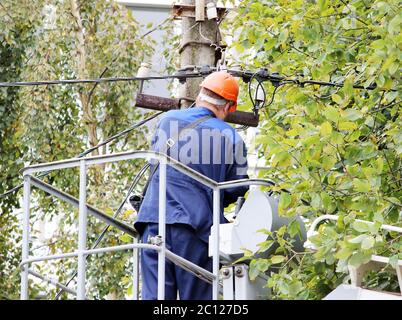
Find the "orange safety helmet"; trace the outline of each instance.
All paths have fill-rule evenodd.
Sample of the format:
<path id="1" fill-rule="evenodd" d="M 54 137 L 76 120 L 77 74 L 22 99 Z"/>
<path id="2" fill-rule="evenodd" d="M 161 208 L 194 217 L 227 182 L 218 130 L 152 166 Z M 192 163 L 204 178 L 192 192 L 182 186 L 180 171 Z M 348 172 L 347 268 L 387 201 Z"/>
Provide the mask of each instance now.
<path id="1" fill-rule="evenodd" d="M 207 89 L 224 98 L 225 99 L 233 102 L 229 110 L 231 112 L 235 112 L 237 108 L 237 101 L 239 90 L 239 86 L 237 82 L 234 77 L 225 71 L 219 71 L 209 74 L 203 81 L 199 86 Z"/>

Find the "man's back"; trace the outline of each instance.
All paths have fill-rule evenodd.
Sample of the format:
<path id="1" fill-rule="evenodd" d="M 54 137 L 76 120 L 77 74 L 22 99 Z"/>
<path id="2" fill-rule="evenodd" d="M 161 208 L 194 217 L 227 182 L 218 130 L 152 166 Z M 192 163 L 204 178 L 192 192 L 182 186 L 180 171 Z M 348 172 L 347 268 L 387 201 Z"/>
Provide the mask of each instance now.
<path id="1" fill-rule="evenodd" d="M 233 128 L 223 121 L 214 117 L 213 112 L 204 107 L 196 107 L 191 109 L 168 111 L 160 121 L 152 145 L 153 150 L 165 153 L 202 174 L 218 182 L 247 178 L 247 169 L 246 150 L 243 140 Z M 191 178 L 168 166 L 167 175 L 166 222 L 169 224 L 180 223 L 192 226 L 201 240 L 207 242 L 212 222 L 212 190 Z M 159 170 L 157 170 L 153 176 L 139 213 L 138 222 L 147 223 L 158 223 L 158 215 Z M 233 202 L 247 191 L 247 187 L 240 187 L 231 189 L 221 193 L 221 222 L 225 221 L 223 214 L 223 207 Z M 183 129 L 201 118 L 205 118 L 193 128 L 184 133 Z M 140 224 L 135 224 L 138 229 Z"/>

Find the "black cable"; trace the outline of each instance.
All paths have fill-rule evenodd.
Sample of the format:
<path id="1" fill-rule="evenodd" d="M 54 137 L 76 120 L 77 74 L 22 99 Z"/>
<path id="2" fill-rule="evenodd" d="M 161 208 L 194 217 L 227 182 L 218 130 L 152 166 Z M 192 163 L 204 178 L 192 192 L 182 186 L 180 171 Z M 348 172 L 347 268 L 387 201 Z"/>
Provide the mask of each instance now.
<path id="1" fill-rule="evenodd" d="M 156 113 L 149 117 L 140 121 L 140 122 L 134 124 L 129 127 L 128 128 L 113 136 L 108 138 L 97 145 L 93 147 L 86 150 L 78 156 L 78 158 L 82 157 L 93 151 L 114 140 L 126 134 L 139 127 L 163 113 L 163 111 Z"/>
<path id="2" fill-rule="evenodd" d="M 260 78 L 255 76 L 260 72 L 255 72 L 250 78 L 248 85 L 248 90 L 249 96 L 253 106 L 253 110 L 254 114 L 257 114 L 259 109 L 263 108 L 265 107 L 266 99 L 266 91 L 263 82 Z M 256 79 L 258 83 L 257 87 L 255 91 L 255 97 L 254 99 L 251 92 L 251 88 L 252 82 L 254 78 Z M 261 104 L 256 104 L 259 102 L 256 102 L 258 98 L 258 91 L 260 87 L 262 89 L 264 98 Z M 278 85 L 274 86 L 277 87 L 277 86 Z"/>
<path id="3" fill-rule="evenodd" d="M 143 81 L 152 80 L 175 79 L 183 80 L 189 78 L 193 78 L 204 77 L 206 74 L 201 72 L 189 73 L 180 72 L 173 75 L 140 77 L 112 77 L 106 78 L 84 79 L 55 80 L 39 81 L 15 82 L 0 82 L 0 87 L 40 86 L 41 85 L 60 85 L 69 84 L 92 83 L 119 82 L 117 81 Z M 301 86 L 308 84 L 314 84 L 324 86 L 344 87 L 344 83 L 337 83 L 313 80 L 307 80 L 301 81 L 297 79 L 291 79 L 286 81 L 295 83 Z M 250 83 L 257 74 L 259 82 L 266 81 L 270 81 L 275 84 L 285 79 L 281 76 L 274 74 L 270 74 L 262 75 L 259 70 L 251 75 Z M 246 78 L 250 77 L 250 71 L 226 70 L 234 76 Z M 353 88 L 359 89 L 372 90 L 376 89 L 378 87 L 374 84 L 366 87 L 361 85 L 353 85 Z M 212 72 L 213 68 L 209 67 L 207 75 Z M 391 89 L 388 91 L 398 91 L 395 89 Z M 250 97 L 253 102 L 254 100 Z"/>
<path id="4" fill-rule="evenodd" d="M 134 124 L 117 134 L 113 136 L 108 138 L 97 145 L 86 150 L 78 155 L 77 158 L 80 158 L 95 150 L 128 133 L 135 129 L 139 127 L 163 113 L 164 112 L 158 112 L 147 118 L 142 120 L 141 121 Z M 1 199 L 14 192 L 17 191 L 23 187 L 23 183 L 9 190 L 2 194 L 0 194 L 0 199 Z M 51 171 L 46 171 L 37 176 L 39 178 L 43 177 L 49 174 L 50 172 Z"/>
<path id="5" fill-rule="evenodd" d="M 255 73 L 253 73 L 249 81 L 248 85 L 248 89 L 249 97 L 253 107 L 253 111 L 255 108 L 255 101 L 252 96 L 251 91 L 251 86 L 253 79 L 257 73 L 256 71 Z"/>
<path id="6" fill-rule="evenodd" d="M 281 84 L 277 86 L 276 86 L 273 91 L 270 102 L 265 106 L 262 107 L 269 107 L 273 102 L 275 98 L 275 95 L 278 89 L 279 88 L 281 88 L 279 87 L 285 84 Z"/>
<path id="7" fill-rule="evenodd" d="M 308 84 L 324 86 L 343 87 L 345 83 L 337 83 L 325 81 L 313 80 L 298 80 L 298 78 L 292 79 L 288 79 L 275 73 L 269 74 L 266 69 L 260 69 L 259 71 L 252 73 L 251 71 L 247 71 L 232 70 L 230 69 L 226 71 L 236 77 L 241 77 L 245 82 L 252 81 L 254 77 L 261 81 L 268 81 L 272 82 L 276 87 L 278 83 L 294 83 L 300 86 L 308 85 Z M 378 85 L 374 84 L 366 86 L 355 84 L 354 83 L 353 88 L 357 89 L 370 90 L 376 90 Z M 383 89 L 380 91 L 397 91 L 397 89 Z M 249 98 L 253 101 L 252 97 Z"/>
<path id="8" fill-rule="evenodd" d="M 298 81 L 298 85 L 299 83 L 302 87 L 303 86 L 306 84 L 313 84 L 323 86 L 327 86 L 342 87 L 345 85 L 342 83 L 337 83 L 321 81 L 311 80 L 307 80 L 303 81 Z M 357 85 L 353 85 L 353 88 L 359 89 L 363 89 L 372 90 L 376 89 L 378 87 L 376 85 L 372 85 L 365 87 L 366 86 Z M 393 90 L 392 88 L 391 91 Z"/>
<path id="9" fill-rule="evenodd" d="M 124 199 L 120 204 L 113 216 L 113 218 L 117 218 L 119 215 L 131 193 L 132 193 L 141 178 L 151 165 L 147 162 L 140 170 L 135 177 L 129 189 L 128 190 Z M 110 227 L 110 225 L 107 225 L 103 230 L 94 243 L 91 249 L 95 249 L 100 243 L 103 239 Z M 67 287 L 76 276 L 79 272 L 75 271 L 68 281 L 63 285 Z M 59 299 L 59 298 L 65 290 L 61 289 L 57 294 L 54 299 L 55 300 Z M 88 256 L 86 256 L 87 260 Z"/>

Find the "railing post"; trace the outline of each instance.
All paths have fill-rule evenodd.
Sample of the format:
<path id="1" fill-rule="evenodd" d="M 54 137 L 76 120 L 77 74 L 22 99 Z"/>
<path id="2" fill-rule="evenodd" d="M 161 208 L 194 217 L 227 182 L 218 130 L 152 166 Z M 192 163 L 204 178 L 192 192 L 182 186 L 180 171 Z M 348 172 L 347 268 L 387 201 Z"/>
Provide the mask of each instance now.
<path id="1" fill-rule="evenodd" d="M 86 261 L 84 252 L 86 249 L 86 241 L 87 235 L 86 231 L 87 223 L 86 191 L 86 165 L 85 160 L 80 160 L 80 174 L 79 197 L 79 214 L 78 237 L 78 268 L 77 275 L 78 273 L 77 286 L 77 300 L 85 300 L 86 293 L 85 290 L 85 283 Z"/>
<path id="2" fill-rule="evenodd" d="M 139 284 L 139 249 L 137 248 L 133 248 L 133 281 L 132 286 L 133 284 L 132 294 L 133 292 L 132 300 L 138 300 Z M 137 237 L 134 237 L 133 244 L 137 244 L 139 242 Z"/>
<path id="3" fill-rule="evenodd" d="M 165 267 L 166 245 L 166 189 L 166 163 L 165 159 L 162 160 L 160 160 L 159 169 L 159 220 L 158 233 L 162 240 L 161 245 L 161 249 L 158 253 L 158 300 L 165 300 Z"/>
<path id="4" fill-rule="evenodd" d="M 219 236 L 220 214 L 220 191 L 218 188 L 214 188 L 213 193 L 213 214 L 212 237 L 212 244 L 213 248 L 212 252 L 213 258 L 213 273 L 216 277 L 213 279 L 212 294 L 212 299 L 217 301 L 219 293 Z"/>
<path id="5" fill-rule="evenodd" d="M 29 249 L 30 227 L 30 195 L 31 191 L 30 178 L 27 174 L 25 177 L 24 175 L 23 190 L 23 214 L 22 247 L 22 261 L 28 260 L 29 255 Z M 28 272 L 29 267 L 26 263 L 22 268 L 21 275 L 21 292 L 20 294 L 21 300 L 29 300 L 28 287 L 28 277 L 29 273 Z"/>

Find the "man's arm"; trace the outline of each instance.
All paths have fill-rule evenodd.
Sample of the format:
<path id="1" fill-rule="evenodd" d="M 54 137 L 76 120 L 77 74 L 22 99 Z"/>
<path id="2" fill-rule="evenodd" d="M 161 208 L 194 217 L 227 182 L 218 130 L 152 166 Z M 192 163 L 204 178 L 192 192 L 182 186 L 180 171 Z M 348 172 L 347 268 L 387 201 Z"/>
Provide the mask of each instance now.
<path id="1" fill-rule="evenodd" d="M 248 166 L 247 161 L 247 152 L 245 144 L 241 139 L 234 145 L 233 156 L 233 164 L 229 165 L 228 171 L 226 175 L 226 181 L 238 180 L 243 179 L 248 179 L 249 177 L 247 173 Z M 223 203 L 225 207 L 237 201 L 237 198 L 245 195 L 249 188 L 249 186 L 242 186 L 238 187 L 229 188 L 224 190 L 224 198 Z"/>

